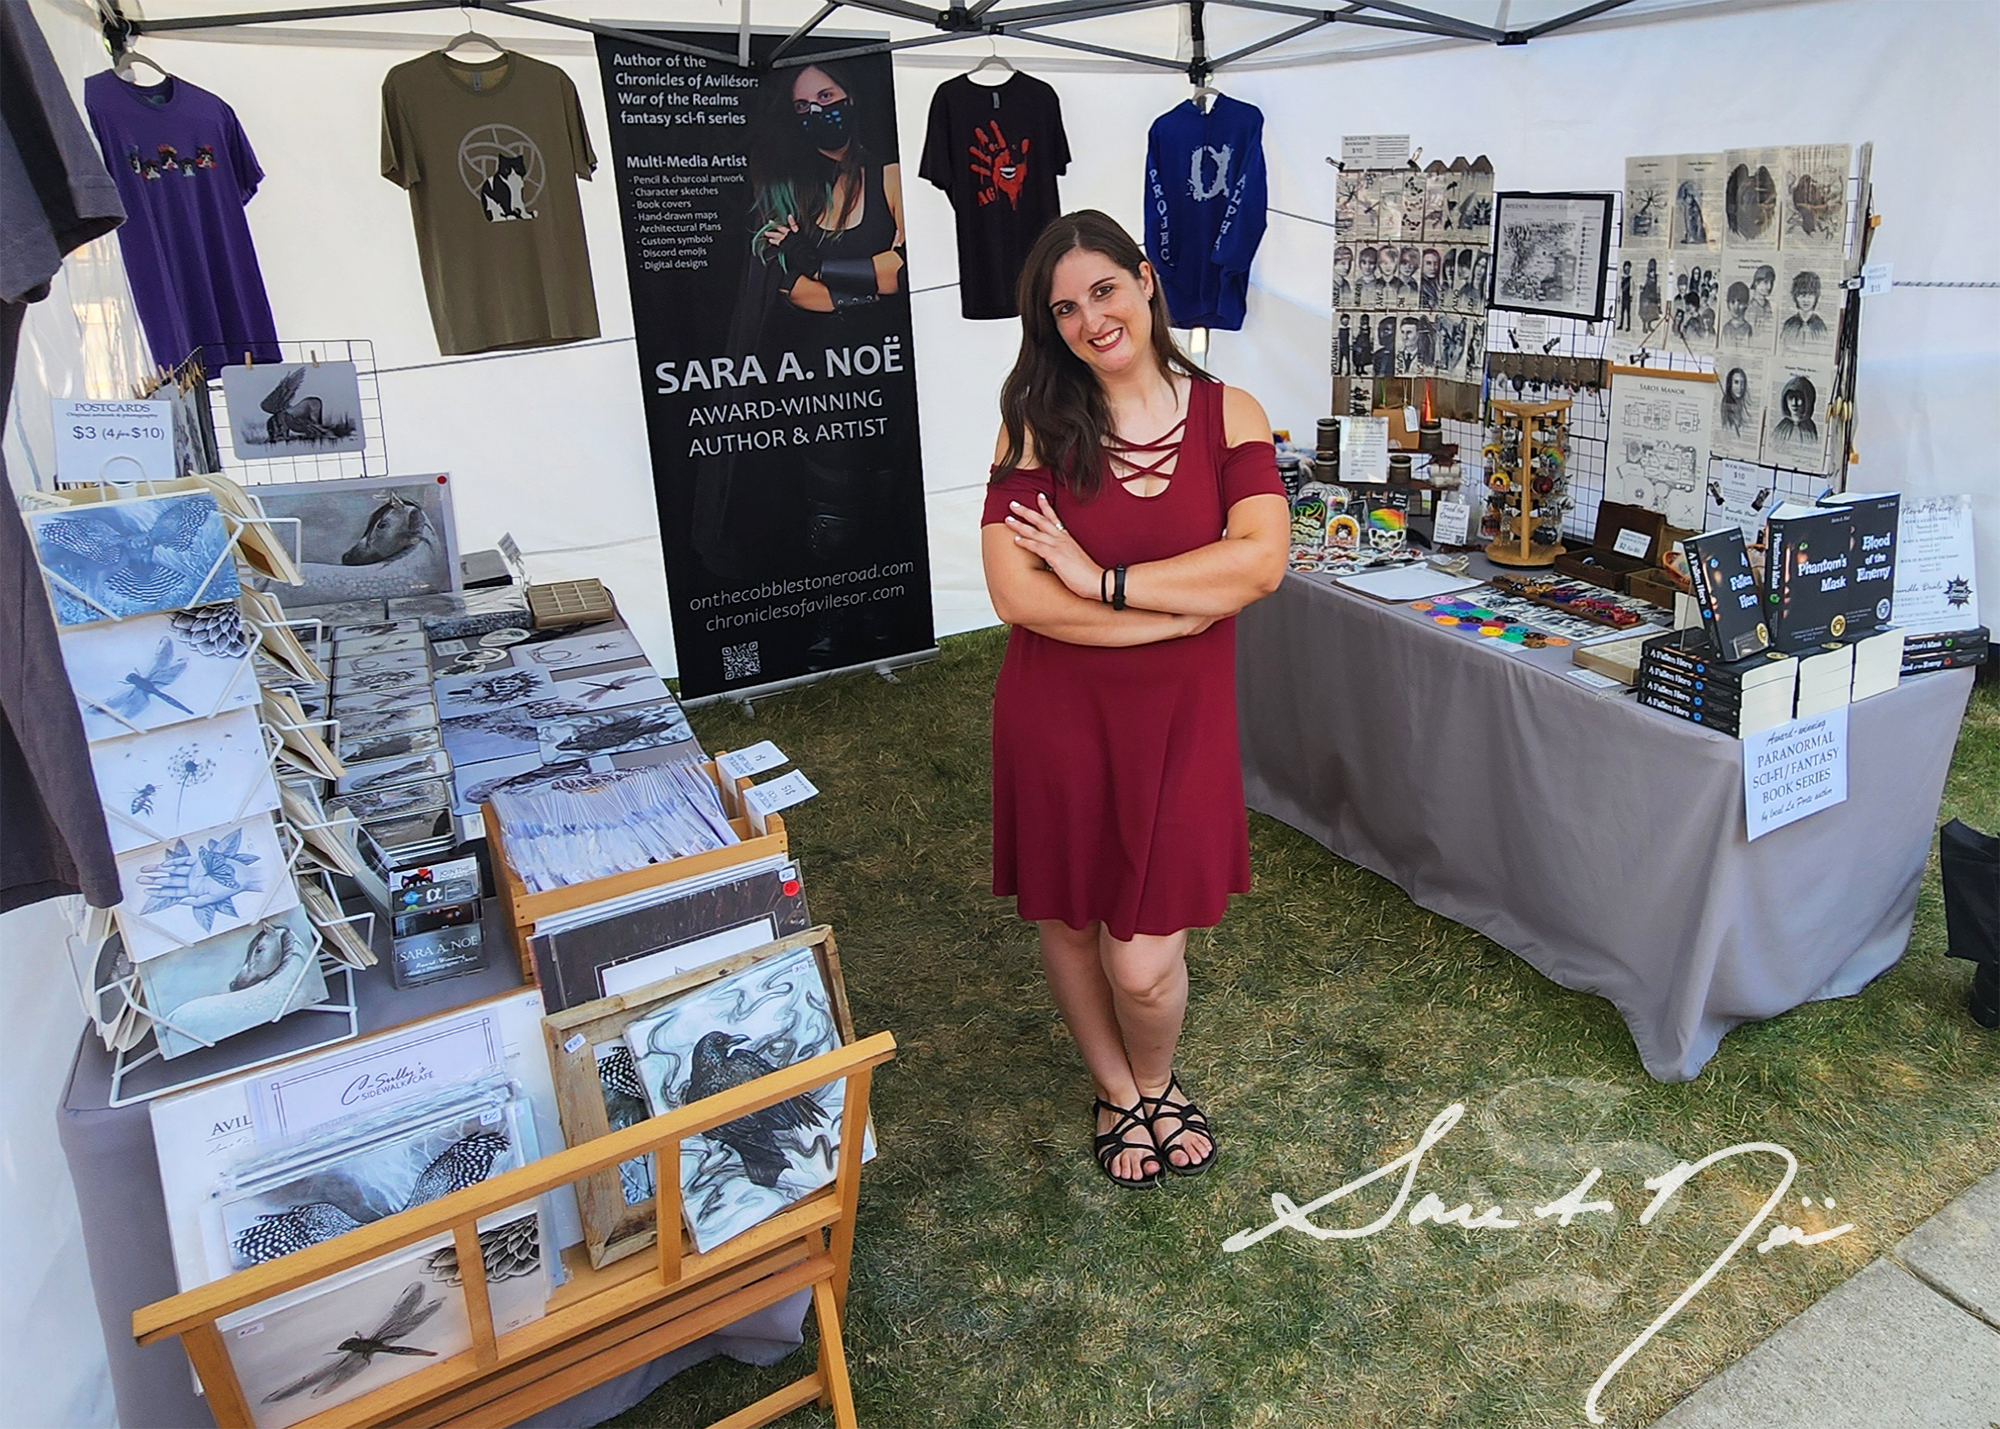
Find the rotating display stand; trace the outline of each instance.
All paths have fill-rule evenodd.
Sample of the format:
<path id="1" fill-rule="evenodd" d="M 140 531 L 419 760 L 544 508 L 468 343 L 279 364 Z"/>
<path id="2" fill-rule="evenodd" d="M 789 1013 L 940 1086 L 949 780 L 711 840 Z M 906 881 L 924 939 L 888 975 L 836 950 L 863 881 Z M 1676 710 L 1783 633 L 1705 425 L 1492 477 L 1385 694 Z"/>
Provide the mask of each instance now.
<path id="1" fill-rule="evenodd" d="M 1512 567 L 1546 567 L 1567 550 L 1560 540 L 1539 540 L 1538 534 L 1560 535 L 1570 403 L 1567 399 L 1534 404 L 1495 400 L 1490 403 L 1493 435 L 1485 450 L 1489 505 L 1499 508 L 1499 534 L 1485 549 L 1490 561 Z"/>

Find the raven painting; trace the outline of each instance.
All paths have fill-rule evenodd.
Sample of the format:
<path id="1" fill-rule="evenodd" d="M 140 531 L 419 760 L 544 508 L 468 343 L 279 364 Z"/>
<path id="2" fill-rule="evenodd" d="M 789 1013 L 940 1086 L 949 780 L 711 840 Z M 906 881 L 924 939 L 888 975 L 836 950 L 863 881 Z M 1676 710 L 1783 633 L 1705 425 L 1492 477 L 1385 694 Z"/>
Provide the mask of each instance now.
<path id="1" fill-rule="evenodd" d="M 825 1114 L 810 1093 L 803 1094 L 715 1127 L 705 1135 L 739 1154 L 747 1177 L 759 1186 L 773 1189 L 791 1161 L 778 1139 L 781 1132 L 810 1129 L 826 1123 Z M 713 1031 L 702 1036 L 693 1049 L 690 1077 L 682 1104 L 691 1103 L 776 1072 L 779 1068 L 754 1051 L 740 1050 L 750 1039 L 737 1034 Z"/>

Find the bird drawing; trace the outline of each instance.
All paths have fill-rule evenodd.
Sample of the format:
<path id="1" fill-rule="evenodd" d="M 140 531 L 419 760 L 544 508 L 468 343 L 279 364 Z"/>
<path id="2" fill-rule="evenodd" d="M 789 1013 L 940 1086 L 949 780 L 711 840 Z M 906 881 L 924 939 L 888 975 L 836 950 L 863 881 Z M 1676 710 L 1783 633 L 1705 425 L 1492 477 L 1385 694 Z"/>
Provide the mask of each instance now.
<path id="1" fill-rule="evenodd" d="M 749 1180 L 762 1187 L 773 1189 L 791 1161 L 778 1139 L 780 1133 L 814 1128 L 826 1123 L 825 1113 L 810 1093 L 805 1093 L 713 1128 L 705 1135 L 738 1153 Z M 695 1043 L 684 1104 L 723 1092 L 779 1070 L 777 1066 L 755 1051 L 742 1050 L 750 1040 L 741 1035 L 712 1030 Z"/>
<path id="2" fill-rule="evenodd" d="M 261 409 L 268 414 L 265 426 L 266 441 L 274 445 L 299 442 L 316 443 L 338 440 L 352 433 L 352 421 L 327 421 L 322 399 L 316 396 L 297 397 L 305 381 L 307 368 L 299 367 L 286 374 L 259 403 Z"/>
<path id="3" fill-rule="evenodd" d="M 424 1284 L 415 1281 L 405 1289 L 389 1313 L 372 1332 L 350 1336 L 339 1342 L 333 1350 L 340 1358 L 264 1396 L 262 1403 L 276 1403 L 308 1391 L 315 1399 L 352 1380 L 370 1366 L 376 1355 L 437 1357 L 437 1352 L 394 1342 L 406 1339 L 433 1317 L 445 1302 L 442 1296 L 426 1301 Z"/>
<path id="4" fill-rule="evenodd" d="M 155 699 L 191 716 L 196 712 L 167 693 L 166 687 L 178 680 L 187 671 L 187 661 L 176 657 L 172 639 L 162 637 L 149 666 L 143 670 L 135 669 L 123 676 L 122 688 L 105 702 L 106 709 L 127 720 L 137 719 Z"/>
<path id="5" fill-rule="evenodd" d="M 262 1263 L 307 1248 L 366 1224 L 332 1203 L 321 1201 L 287 1207 L 283 1210 L 260 1215 L 256 1222 L 236 1234 L 232 1243 L 238 1267 Z M 498 1157 L 509 1147 L 507 1137 L 497 1132 L 484 1131 L 456 1140 L 426 1166 L 397 1210 L 408 1210 L 487 1179 Z"/>
<path id="6" fill-rule="evenodd" d="M 36 524 L 35 537 L 44 564 L 69 587 L 55 591 L 60 621 L 74 623 L 130 615 L 194 604 L 199 599 L 235 598 L 238 590 L 233 563 L 220 559 L 227 540 L 214 499 L 202 492 L 129 504 L 112 504 L 44 518 Z"/>
<path id="7" fill-rule="evenodd" d="M 341 555 L 341 564 L 347 566 L 376 565 L 395 560 L 420 546 L 432 546 L 435 530 L 425 509 L 418 503 L 391 492 L 370 515 L 360 538 Z"/>

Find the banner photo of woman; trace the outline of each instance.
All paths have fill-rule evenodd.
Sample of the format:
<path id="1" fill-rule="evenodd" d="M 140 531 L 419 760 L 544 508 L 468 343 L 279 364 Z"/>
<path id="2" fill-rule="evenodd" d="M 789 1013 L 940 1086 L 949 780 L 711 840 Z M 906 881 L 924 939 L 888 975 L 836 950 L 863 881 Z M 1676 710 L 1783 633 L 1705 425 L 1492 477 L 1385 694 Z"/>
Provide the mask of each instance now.
<path id="1" fill-rule="evenodd" d="M 900 168 L 889 56 L 812 61 L 810 43 L 785 55 L 805 62 L 753 73 L 719 61 L 601 38 L 599 44 L 680 675 L 687 697 L 734 691 L 923 651 L 933 642 Z M 661 39 L 712 49 L 714 35 L 657 31 Z M 782 37 L 753 36 L 753 55 L 766 55 Z"/>

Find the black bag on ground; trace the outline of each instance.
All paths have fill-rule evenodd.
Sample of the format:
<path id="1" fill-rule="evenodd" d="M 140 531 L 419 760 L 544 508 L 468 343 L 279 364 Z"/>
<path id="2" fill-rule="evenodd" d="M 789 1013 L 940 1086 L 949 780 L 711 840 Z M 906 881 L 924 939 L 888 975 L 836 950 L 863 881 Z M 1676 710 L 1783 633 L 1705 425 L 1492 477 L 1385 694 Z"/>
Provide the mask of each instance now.
<path id="1" fill-rule="evenodd" d="M 1984 834 L 1955 819 L 1941 829 L 1939 837 L 1949 956 L 1975 963 L 1970 1002 L 1972 1017 L 1984 1027 L 2000 1028 L 2000 837 Z"/>

